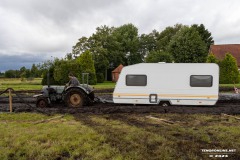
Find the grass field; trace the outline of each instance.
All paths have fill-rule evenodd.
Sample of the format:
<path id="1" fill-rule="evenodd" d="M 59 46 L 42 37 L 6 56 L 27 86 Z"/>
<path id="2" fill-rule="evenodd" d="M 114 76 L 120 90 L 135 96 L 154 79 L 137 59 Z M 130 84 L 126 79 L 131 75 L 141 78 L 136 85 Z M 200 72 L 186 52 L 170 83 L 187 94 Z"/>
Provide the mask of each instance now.
<path id="1" fill-rule="evenodd" d="M 79 159 L 95 160 L 116 159 L 120 160 L 125 159 L 154 159 L 167 160 L 178 159 L 183 160 L 187 159 L 191 160 L 198 159 L 209 159 L 209 155 L 202 153 L 201 149 L 233 149 L 237 150 L 233 154 L 229 155 L 229 159 L 240 159 L 240 121 L 233 118 L 228 118 L 217 115 L 209 115 L 195 114 L 189 115 L 185 114 L 163 114 L 151 113 L 153 117 L 169 120 L 175 122 L 175 124 L 171 124 L 147 118 L 148 114 L 106 114 L 102 115 L 84 114 L 66 115 L 62 118 L 55 119 L 47 122 L 36 124 L 39 120 L 47 119 L 60 115 L 47 116 L 47 115 L 32 113 L 0 113 L 0 159 L 24 159 L 32 160 Z M 0 79 L 0 91 L 10 87 L 16 90 L 37 90 L 42 88 L 41 79 L 35 79 L 32 81 L 22 81 L 19 79 Z M 93 86 L 97 89 L 110 88 L 114 88 L 116 83 L 108 82 Z"/>
<path id="2" fill-rule="evenodd" d="M 1 78 L 0 81 L 0 90 L 4 90 L 8 88 L 13 88 L 15 90 L 40 90 L 42 87 L 41 83 L 42 79 L 40 78 L 36 78 L 33 80 L 26 80 L 26 79 L 22 81 L 21 80 L 20 78 Z"/>
<path id="3" fill-rule="evenodd" d="M 15 90 L 41 90 L 42 86 L 41 83 L 42 79 L 40 78 L 36 78 L 33 80 L 27 80 L 21 81 L 21 79 L 19 78 L 0 78 L 0 90 L 5 90 L 7 88 L 13 88 Z M 115 87 L 115 83 L 114 83 L 110 81 L 107 81 L 103 83 L 99 83 L 96 85 L 94 85 L 92 86 L 96 89 L 110 89 Z M 220 84 L 220 87 L 226 87 L 233 88 L 234 86 L 234 84 Z M 240 84 L 235 84 L 236 87 L 240 88 Z"/>
<path id="4" fill-rule="evenodd" d="M 44 159 L 48 160 L 57 159 L 97 159 L 95 160 L 116 159 L 120 160 L 123 159 L 164 159 L 168 160 L 177 159 L 183 160 L 188 159 L 208 159 L 209 155 L 203 154 L 201 149 L 237 149 L 232 155 L 228 155 L 230 159 L 240 159 L 240 136 L 239 121 L 231 118 L 226 118 L 219 115 L 190 115 L 168 114 L 152 114 L 152 116 L 173 121 L 176 124 L 170 124 L 146 118 L 146 114 L 122 114 L 100 115 L 81 114 L 75 115 L 66 115 L 62 118 L 57 119 L 47 122 L 34 124 L 40 120 L 48 119 L 59 115 L 55 115 L 50 117 L 42 114 L 26 113 L 10 114 L 0 113 L 0 159 L 23 159 L 40 160 Z"/>
<path id="5" fill-rule="evenodd" d="M 13 88 L 15 90 L 41 90 L 42 86 L 41 83 L 42 79 L 40 78 L 36 78 L 33 80 L 27 80 L 21 81 L 21 79 L 19 78 L 0 78 L 0 90 L 4 90 L 8 88 Z M 107 82 L 97 84 L 92 86 L 96 89 L 105 89 L 114 88 L 116 84 L 110 81 L 105 81 Z"/>
<path id="6" fill-rule="evenodd" d="M 115 85 L 116 83 L 110 81 L 106 81 L 103 83 L 98 83 L 97 85 L 93 85 L 94 88 L 97 89 L 108 89 L 115 88 Z"/>

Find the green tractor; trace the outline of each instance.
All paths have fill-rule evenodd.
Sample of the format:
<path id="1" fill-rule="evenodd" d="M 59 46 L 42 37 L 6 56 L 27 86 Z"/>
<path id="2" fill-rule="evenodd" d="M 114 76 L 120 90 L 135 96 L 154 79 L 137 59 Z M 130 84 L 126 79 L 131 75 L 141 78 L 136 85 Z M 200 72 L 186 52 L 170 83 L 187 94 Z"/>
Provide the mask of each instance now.
<path id="1" fill-rule="evenodd" d="M 43 86 L 41 93 L 41 94 L 36 95 L 33 97 L 37 98 L 36 102 L 36 106 L 42 108 L 47 107 L 53 104 L 60 104 L 64 103 L 67 107 L 81 107 L 85 105 L 91 105 L 94 101 L 95 96 L 94 95 L 94 89 L 89 85 L 88 84 L 88 75 L 89 74 L 85 73 L 83 75 L 83 83 L 84 81 L 84 76 L 87 75 L 87 84 L 82 84 L 78 86 L 74 87 L 70 86 L 69 87 L 63 86 L 53 86 L 47 85 L 49 86 Z"/>

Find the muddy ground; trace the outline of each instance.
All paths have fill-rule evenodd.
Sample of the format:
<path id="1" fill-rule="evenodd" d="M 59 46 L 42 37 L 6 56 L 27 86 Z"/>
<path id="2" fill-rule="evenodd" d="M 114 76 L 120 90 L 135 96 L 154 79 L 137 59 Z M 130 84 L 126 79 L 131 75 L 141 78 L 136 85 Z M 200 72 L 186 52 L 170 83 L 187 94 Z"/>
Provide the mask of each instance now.
<path id="1" fill-rule="evenodd" d="M 193 114 L 197 113 L 206 114 L 219 114 L 223 113 L 230 114 L 240 114 L 240 95 L 230 93 L 222 94 L 220 95 L 219 102 L 214 106 L 170 106 L 164 107 L 156 105 L 137 105 L 105 103 L 97 102 L 90 106 L 85 106 L 81 108 L 68 108 L 63 105 L 65 104 L 54 104 L 48 108 L 36 108 L 35 101 L 36 103 L 36 99 L 32 97 L 34 91 L 26 93 L 21 92 L 17 92 L 15 96 L 13 94 L 13 112 L 38 112 L 46 114 L 64 113 L 68 113 L 72 114 L 77 113 L 92 113 L 96 114 L 117 113 L 182 113 Z M 0 112 L 9 112 L 9 99 L 7 95 L 0 95 Z M 96 96 L 108 100 L 112 101 L 112 90 L 110 89 L 108 90 L 100 90 L 96 91 Z M 36 91 L 35 94 L 39 94 L 39 91 Z"/>

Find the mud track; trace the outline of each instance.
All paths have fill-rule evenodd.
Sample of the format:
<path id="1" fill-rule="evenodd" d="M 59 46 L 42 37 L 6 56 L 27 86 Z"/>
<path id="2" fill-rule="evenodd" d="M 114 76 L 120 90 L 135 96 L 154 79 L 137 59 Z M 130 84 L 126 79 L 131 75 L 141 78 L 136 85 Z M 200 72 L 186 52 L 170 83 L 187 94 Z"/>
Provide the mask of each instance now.
<path id="1" fill-rule="evenodd" d="M 13 105 L 13 111 L 16 112 L 38 112 L 46 114 L 54 114 L 58 113 L 63 114 L 67 113 L 71 114 L 80 113 L 106 114 L 115 113 L 170 113 L 193 114 L 199 113 L 206 114 L 219 114 L 223 113 L 230 114 L 240 114 L 240 107 L 239 103 L 219 103 L 214 106 L 171 106 L 165 107 L 154 105 L 127 105 L 95 103 L 93 106 L 85 106 L 81 108 L 68 108 L 66 107 L 62 104 L 53 104 L 51 107 L 47 108 L 36 108 L 35 103 L 33 103 L 33 99 L 26 101 L 28 103 L 22 103 L 14 102 Z M 8 112 L 9 110 L 8 106 L 9 107 L 8 103 L 0 103 L 0 112 Z"/>
<path id="2" fill-rule="evenodd" d="M 198 113 L 203 114 L 219 114 L 223 113 L 230 114 L 240 114 L 240 95 L 222 95 L 218 103 L 214 106 L 170 106 L 164 107 L 156 105 L 134 105 L 124 104 L 102 103 L 95 103 L 91 106 L 86 106 L 79 108 L 68 108 L 61 104 L 54 104 L 47 108 L 36 108 L 35 101 L 36 103 L 36 99 L 29 95 L 19 92 L 21 99 L 16 96 L 13 97 L 13 112 L 37 112 L 47 114 L 54 114 L 58 113 L 62 114 L 69 113 L 67 114 L 85 113 L 100 114 L 123 113 L 171 113 L 190 114 L 194 114 Z M 8 96 L 0 96 L 0 112 L 9 112 Z M 109 100 L 112 100 L 112 94 L 109 93 L 110 90 L 98 91 L 95 93 L 98 97 Z"/>

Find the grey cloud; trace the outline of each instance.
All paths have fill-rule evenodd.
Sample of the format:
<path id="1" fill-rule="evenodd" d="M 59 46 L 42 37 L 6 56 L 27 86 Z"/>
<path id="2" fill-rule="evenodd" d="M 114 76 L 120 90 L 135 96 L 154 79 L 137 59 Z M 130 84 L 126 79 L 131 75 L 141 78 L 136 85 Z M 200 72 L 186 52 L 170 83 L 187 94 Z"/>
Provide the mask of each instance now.
<path id="1" fill-rule="evenodd" d="M 16 52 L 20 51 L 23 52 L 56 52 L 61 51 L 66 53 L 71 51 L 72 46 L 83 34 L 88 35 L 94 32 L 94 30 L 97 26 L 95 23 L 105 17 L 104 15 L 99 19 L 98 11 L 99 13 L 106 7 L 110 7 L 117 4 L 117 2 L 110 1 L 101 1 L 85 0 L 81 1 L 69 0 L 62 0 L 46 1 L 48 0 L 38 1 L 27 0 L 19 1 L 10 1 L 4 0 L 0 2 L 0 12 L 5 13 L 0 19 L 3 22 L 0 28 L 1 37 L 0 38 L 0 51 L 11 50 L 9 51 Z"/>
<path id="2" fill-rule="evenodd" d="M 114 26 L 119 26 L 128 23 L 132 23 L 138 27 L 140 33 L 148 33 L 155 29 L 161 32 L 165 27 L 174 25 L 180 23 L 187 25 L 203 23 L 212 34 L 216 44 L 225 43 L 240 43 L 239 32 L 240 34 L 240 18 L 239 11 L 240 1 L 236 0 L 227 1 L 223 0 L 180 0 L 182 1 L 174 0 L 152 0 L 148 1 L 144 0 L 119 0 L 117 1 L 111 0 L 35 0 L 0 0 L 0 52 L 9 55 L 16 55 L 15 53 L 23 54 L 27 53 L 34 56 L 40 53 L 46 57 L 58 53 L 58 56 L 63 57 L 66 53 L 71 52 L 72 47 L 81 36 L 89 36 L 95 32 L 96 27 L 103 25 Z"/>
<path id="3" fill-rule="evenodd" d="M 20 0 L 22 1 L 14 0 L 11 1 L 7 0 L 3 0 L 1 3 L 2 8 L 6 8 L 10 10 L 18 13 L 22 15 L 30 21 L 38 21 L 38 20 L 43 18 L 44 17 L 48 19 L 51 19 L 54 23 L 59 24 L 65 24 L 70 21 L 74 20 L 77 18 L 81 19 L 85 17 L 92 16 L 92 14 L 105 9 L 106 8 L 112 7 L 112 5 L 116 5 L 121 2 L 119 1 L 105 0 L 104 1 L 94 0 L 50 0 L 52 1 L 47 0 L 43 0 L 39 1 L 35 0 Z"/>
<path id="4" fill-rule="evenodd" d="M 10 69 L 14 70 L 19 69 L 24 66 L 27 68 L 31 68 L 32 64 L 38 64 L 43 62 L 50 58 L 42 55 L 43 54 L 34 55 L 30 54 L 14 55 L 9 55 L 1 54 L 0 52 L 0 72 L 5 71 Z"/>

